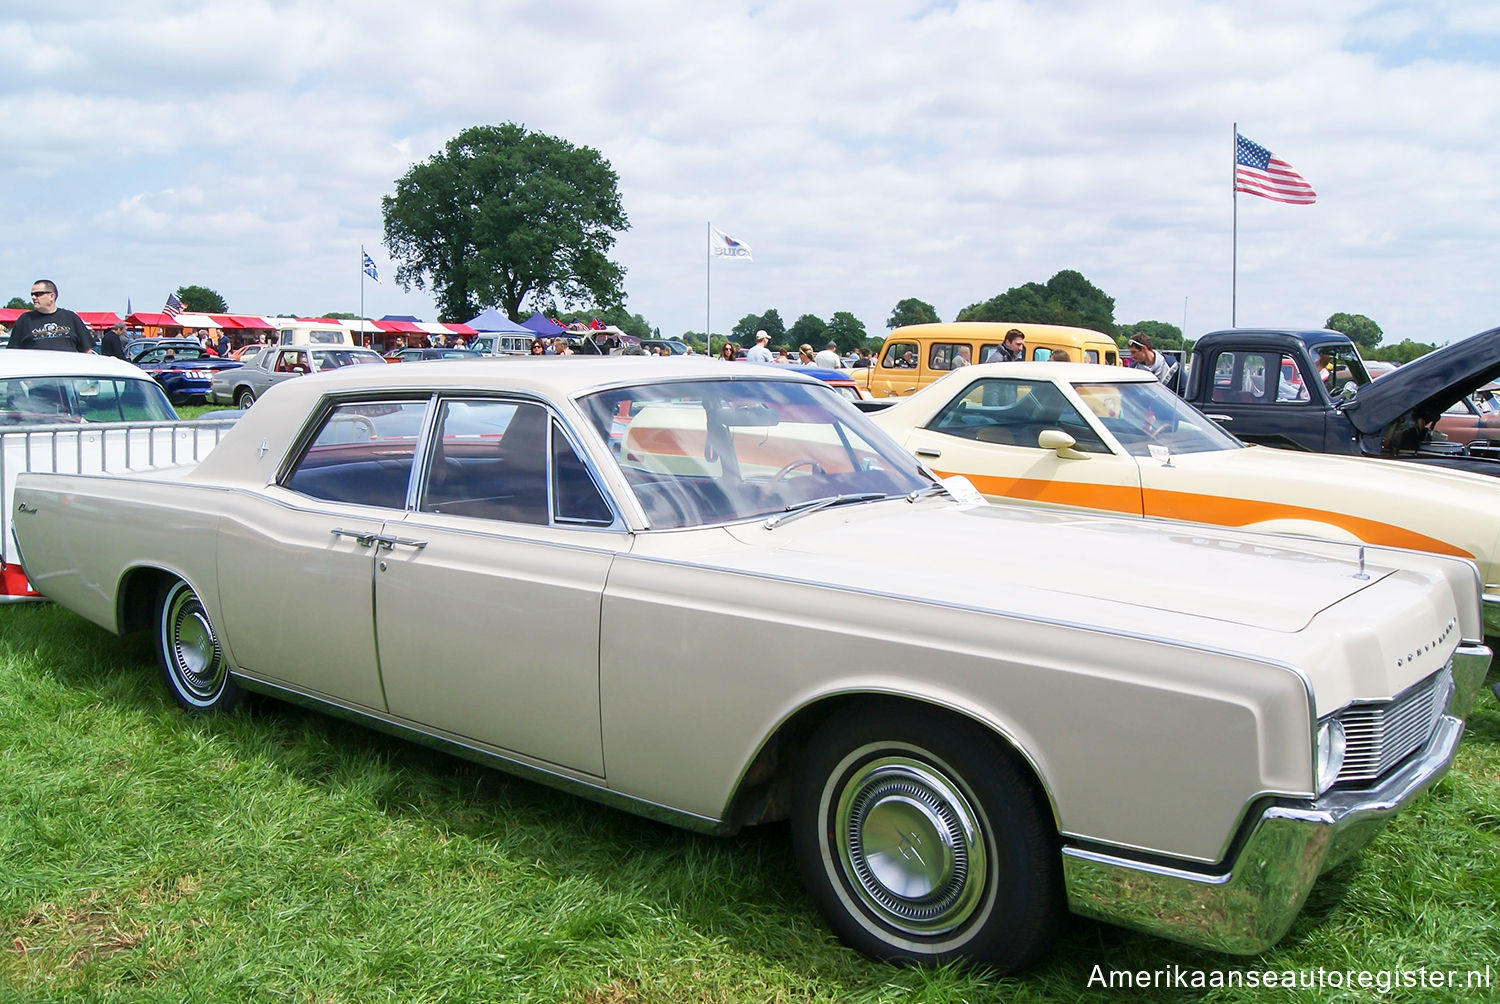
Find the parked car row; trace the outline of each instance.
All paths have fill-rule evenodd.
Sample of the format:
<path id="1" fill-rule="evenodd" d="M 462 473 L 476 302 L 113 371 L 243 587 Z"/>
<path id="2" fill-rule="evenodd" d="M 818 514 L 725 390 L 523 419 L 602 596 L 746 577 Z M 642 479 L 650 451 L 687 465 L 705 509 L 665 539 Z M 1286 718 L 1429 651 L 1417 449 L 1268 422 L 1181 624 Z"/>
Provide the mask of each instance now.
<path id="1" fill-rule="evenodd" d="M 1342 541 L 1134 518 L 1174 491 L 1228 506 L 1198 468 L 1248 454 L 1188 407 L 1151 395 L 1139 376 L 1087 366 L 965 367 L 908 403 L 908 451 L 825 383 L 780 368 L 584 357 L 537 364 L 342 365 L 252 390 L 263 397 L 203 460 L 168 477 L 23 474 L 16 485 L 15 532 L 30 580 L 50 598 L 112 632 L 151 631 L 168 691 L 190 713 L 225 711 L 250 690 L 304 703 L 645 815 L 715 834 L 784 818 L 810 898 L 842 940 L 876 957 L 931 964 L 964 958 L 1012 971 L 1045 954 L 1068 910 L 1222 951 L 1257 953 L 1285 934 L 1321 871 L 1356 850 L 1447 771 L 1488 664 L 1481 579 L 1465 538 L 1445 547 Z M 973 472 L 1040 497 L 1054 473 L 1080 493 L 1063 508 L 991 503 L 933 471 L 983 445 L 1018 459 L 1008 473 Z M 1285 501 L 1247 477 L 1245 505 L 1311 512 L 1317 500 Z M 1293 478 L 1265 460 L 1266 486 Z M 1098 506 L 1086 491 L 1131 501 Z M 1402 525 L 1374 510 L 1363 520 Z"/>

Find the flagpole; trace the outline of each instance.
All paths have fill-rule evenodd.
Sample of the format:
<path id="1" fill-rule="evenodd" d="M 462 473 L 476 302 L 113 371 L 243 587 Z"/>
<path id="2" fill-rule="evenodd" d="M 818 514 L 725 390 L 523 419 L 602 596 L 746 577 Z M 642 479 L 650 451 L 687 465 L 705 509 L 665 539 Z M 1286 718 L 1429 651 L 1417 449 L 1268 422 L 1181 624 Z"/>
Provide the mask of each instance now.
<path id="1" fill-rule="evenodd" d="M 365 335 L 364 312 L 364 296 L 363 292 L 365 272 L 364 260 L 366 256 L 364 246 L 361 244 L 360 248 L 361 258 L 359 265 L 361 278 L 360 283 L 360 332 L 361 336 Z M 362 337 L 360 343 L 365 344 Z"/>
<path id="2" fill-rule="evenodd" d="M 705 312 L 705 335 L 707 347 L 706 351 L 712 354 L 711 309 L 711 245 L 712 241 L 711 228 L 711 220 L 706 223 L 705 248 L 706 289 Z"/>
<path id="3" fill-rule="evenodd" d="M 1237 144 L 1238 140 L 1237 121 L 1233 126 L 1231 167 L 1232 215 L 1232 283 L 1231 306 L 1231 328 L 1237 327 L 1237 185 L 1236 181 L 1237 163 Z"/>

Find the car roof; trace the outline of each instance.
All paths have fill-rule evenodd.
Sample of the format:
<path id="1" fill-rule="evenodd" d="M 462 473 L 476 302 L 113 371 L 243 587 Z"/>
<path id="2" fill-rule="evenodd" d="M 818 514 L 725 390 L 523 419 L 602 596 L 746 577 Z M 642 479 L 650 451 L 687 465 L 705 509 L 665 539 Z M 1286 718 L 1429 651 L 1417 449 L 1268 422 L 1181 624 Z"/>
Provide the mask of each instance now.
<path id="1" fill-rule="evenodd" d="M 472 388 L 492 385 L 498 389 L 512 389 L 556 397 L 569 397 L 605 388 L 638 383 L 689 380 L 762 379 L 809 380 L 800 374 L 788 373 L 786 367 L 726 367 L 721 361 L 707 357 L 668 360 L 645 356 L 528 356 L 508 358 L 498 365 L 495 358 L 434 360 L 427 367 L 349 367 L 276 386 L 311 397 L 333 389 L 344 390 L 365 387 L 375 390 Z"/>
<path id="2" fill-rule="evenodd" d="M 103 376 L 150 379 L 142 370 L 134 365 L 113 357 L 67 351 L 7 349 L 0 351 L 0 377 L 61 376 Z"/>
<path id="3" fill-rule="evenodd" d="M 1211 348 L 1217 341 L 1230 341 L 1237 337 L 1252 336 L 1260 341 L 1272 338 L 1300 343 L 1313 352 L 1317 346 L 1330 343 L 1351 344 L 1351 339 L 1344 333 L 1329 329 L 1262 328 L 1224 329 L 1206 333 L 1195 340 L 1194 347 Z"/>

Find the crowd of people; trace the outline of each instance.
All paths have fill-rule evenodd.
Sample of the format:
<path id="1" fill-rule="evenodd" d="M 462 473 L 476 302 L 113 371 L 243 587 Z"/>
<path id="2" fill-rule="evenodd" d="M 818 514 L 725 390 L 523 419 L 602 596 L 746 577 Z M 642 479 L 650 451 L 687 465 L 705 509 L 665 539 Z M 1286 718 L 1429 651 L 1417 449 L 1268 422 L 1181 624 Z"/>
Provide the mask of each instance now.
<path id="1" fill-rule="evenodd" d="M 867 349 L 861 348 L 853 357 L 847 358 L 839 356 L 836 342 L 829 341 L 823 349 L 815 352 L 810 344 L 804 343 L 798 347 L 795 359 L 785 348 L 772 353 L 768 345 L 770 337 L 765 330 L 756 331 L 755 345 L 747 351 L 744 357 L 745 361 L 785 365 L 793 364 L 831 369 L 866 368 L 872 364 L 871 355 Z M 719 358 L 726 361 L 736 361 L 739 357 L 739 348 L 732 342 L 726 341 L 719 352 Z"/>

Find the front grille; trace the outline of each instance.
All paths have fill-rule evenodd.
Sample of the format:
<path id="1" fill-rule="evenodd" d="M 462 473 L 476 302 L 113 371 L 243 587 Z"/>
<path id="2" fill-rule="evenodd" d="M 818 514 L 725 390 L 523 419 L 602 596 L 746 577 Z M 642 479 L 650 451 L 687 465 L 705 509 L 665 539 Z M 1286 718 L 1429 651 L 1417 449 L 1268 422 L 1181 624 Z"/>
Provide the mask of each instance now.
<path id="1" fill-rule="evenodd" d="M 1440 671 L 1387 702 L 1351 706 L 1335 715 L 1344 728 L 1346 740 L 1345 760 L 1335 783 L 1368 781 L 1377 778 L 1425 744 L 1432 733 L 1445 707 L 1451 687 L 1451 666 Z"/>

